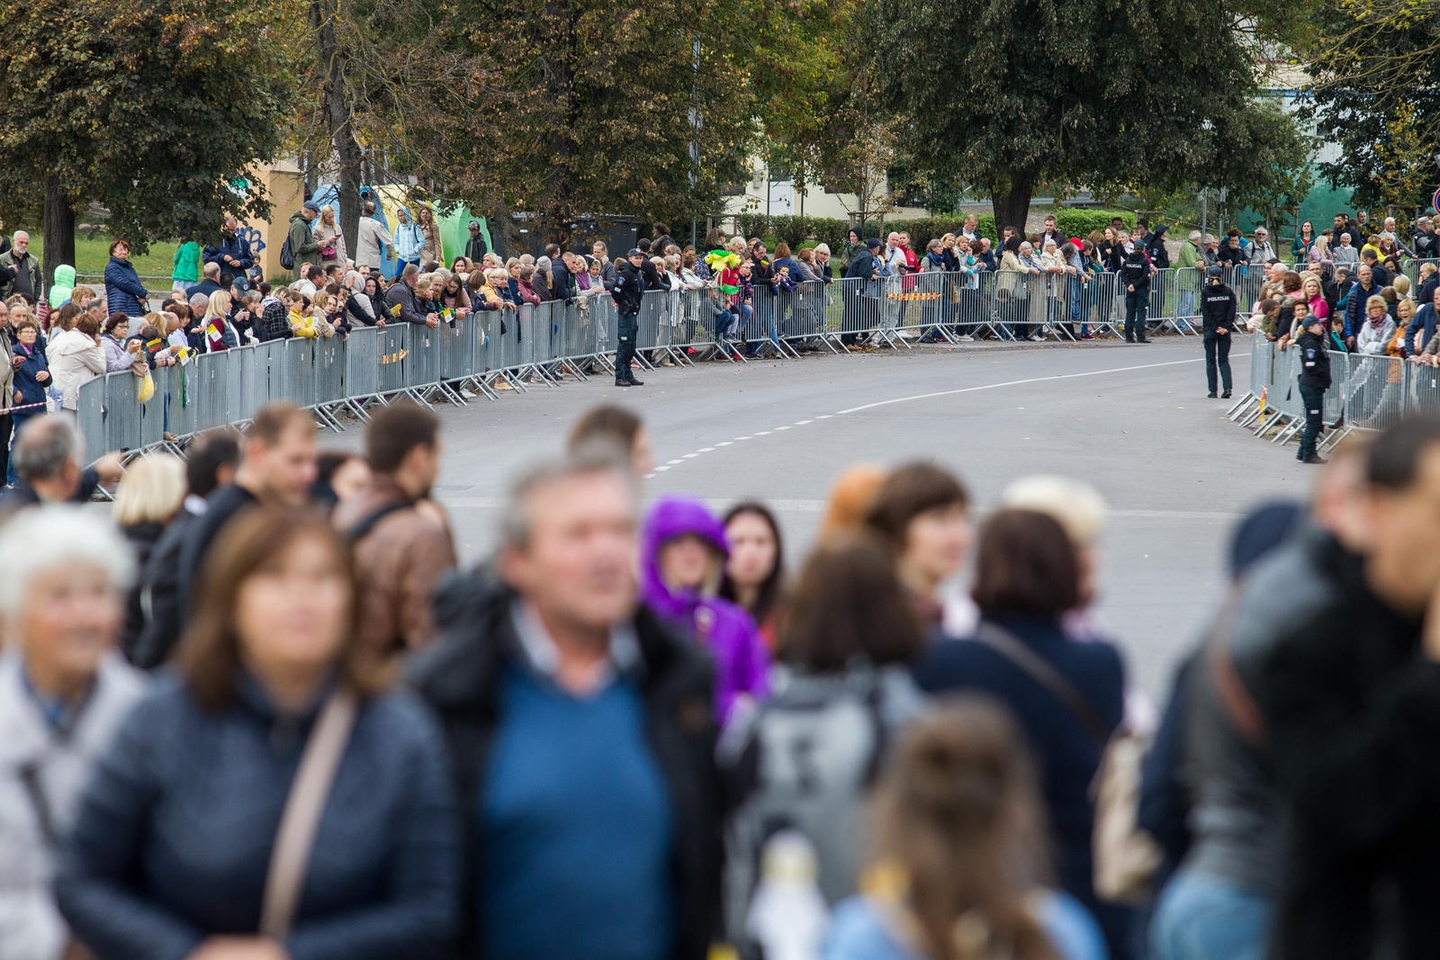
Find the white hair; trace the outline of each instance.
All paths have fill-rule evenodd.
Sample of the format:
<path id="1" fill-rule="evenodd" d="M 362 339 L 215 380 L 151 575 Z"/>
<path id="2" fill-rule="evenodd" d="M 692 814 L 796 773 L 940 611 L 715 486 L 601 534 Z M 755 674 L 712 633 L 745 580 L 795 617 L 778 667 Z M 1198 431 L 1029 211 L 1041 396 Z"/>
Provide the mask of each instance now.
<path id="1" fill-rule="evenodd" d="M 1090 485 L 1081 481 L 1053 475 L 1035 475 L 1018 479 L 1005 488 L 1000 499 L 1001 506 L 1044 513 L 1059 522 L 1078 547 L 1092 547 L 1098 540 L 1107 519 L 1108 507 L 1102 496 Z"/>
<path id="2" fill-rule="evenodd" d="M 0 568 L 7 572 L 0 580 L 0 616 L 15 617 L 21 614 L 34 581 L 39 575 L 57 568 L 70 568 L 77 564 L 91 565 L 104 569 L 114 589 L 125 590 L 132 583 L 135 575 L 133 551 L 114 524 L 79 506 L 54 504 L 25 509 L 16 514 L 0 531 Z"/>

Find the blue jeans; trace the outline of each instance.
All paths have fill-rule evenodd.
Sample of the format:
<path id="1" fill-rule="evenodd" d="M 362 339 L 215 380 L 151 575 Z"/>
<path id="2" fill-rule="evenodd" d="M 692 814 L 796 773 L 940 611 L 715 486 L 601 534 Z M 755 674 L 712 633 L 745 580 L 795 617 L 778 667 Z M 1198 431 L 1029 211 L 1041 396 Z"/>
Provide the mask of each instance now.
<path id="1" fill-rule="evenodd" d="M 397 258 L 394 273 L 391 280 L 398 278 L 406 266 L 413 264 L 419 267 L 419 260 L 402 260 Z"/>
<path id="2" fill-rule="evenodd" d="M 17 438 L 22 428 L 36 415 L 45 412 L 38 408 L 32 411 L 14 414 L 11 418 L 13 425 L 13 437 Z M 6 485 L 13 486 L 17 483 L 18 479 L 16 475 L 13 455 L 7 459 L 6 470 Z M 12 437 L 5 437 L 7 446 L 11 445 Z"/>
<path id="3" fill-rule="evenodd" d="M 1240 889 L 1227 881 L 1183 868 L 1174 875 L 1161 894 L 1151 926 L 1151 946 L 1154 960 L 1263 960 L 1273 911 L 1273 903 L 1263 896 Z"/>

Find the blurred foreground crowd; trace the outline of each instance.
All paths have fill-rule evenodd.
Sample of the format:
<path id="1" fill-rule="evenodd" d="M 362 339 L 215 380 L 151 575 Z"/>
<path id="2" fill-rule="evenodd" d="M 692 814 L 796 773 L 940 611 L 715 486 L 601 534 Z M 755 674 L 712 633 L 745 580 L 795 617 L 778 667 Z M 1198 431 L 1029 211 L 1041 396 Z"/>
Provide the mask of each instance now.
<path id="1" fill-rule="evenodd" d="M 1440 618 L 1428 615 L 1440 582 L 1440 422 L 1416 419 L 1336 451 L 1308 504 L 1267 503 L 1234 531 L 1226 599 L 1187 657 L 1159 718 L 1127 683 L 1124 659 L 1093 614 L 1107 506 L 1088 484 L 1047 475 L 1017 479 L 979 519 L 963 482 L 936 463 L 850 467 L 836 479 L 817 541 L 792 573 L 775 513 L 756 500 L 716 513 L 700 499 L 666 494 L 641 507 L 651 448 L 643 422 L 624 407 L 594 407 L 573 426 L 564 451 L 518 476 L 501 511 L 494 555 L 462 570 L 446 513 L 431 497 L 442 459 L 442 426 L 431 411 L 404 401 L 378 411 L 366 428 L 364 454 L 320 453 L 310 414 L 290 406 L 266 407 L 244 431 L 201 434 L 182 459 L 154 452 L 130 464 L 112 512 L 77 505 L 117 463 L 83 471 L 79 437 L 64 414 L 34 417 L 15 443 L 18 486 L 0 502 L 0 616 L 0 956 L 8 960 L 365 960 L 383 958 L 667 960 L 1026 960 L 1422 957 L 1433 954 L 1440 720 Z"/>

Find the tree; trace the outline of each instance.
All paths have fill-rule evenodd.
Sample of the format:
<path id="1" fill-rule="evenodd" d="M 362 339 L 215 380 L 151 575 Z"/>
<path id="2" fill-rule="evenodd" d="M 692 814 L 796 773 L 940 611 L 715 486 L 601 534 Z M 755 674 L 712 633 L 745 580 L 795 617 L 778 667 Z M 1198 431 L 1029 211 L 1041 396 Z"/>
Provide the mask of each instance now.
<path id="1" fill-rule="evenodd" d="M 0 7 L 0 33 L 7 41 L 0 53 L 0 88 L 6 89 L 4 133 L 0 138 L 0 204 L 12 220 L 23 222 L 44 211 L 46 279 L 60 262 L 74 263 L 74 211 L 96 201 L 109 209 L 111 230 L 141 253 L 153 238 L 181 236 L 205 238 L 218 234 L 222 213 L 264 217 L 269 206 L 261 186 L 247 180 L 254 163 L 271 159 L 280 149 L 292 92 L 286 68 L 265 32 L 272 22 L 263 7 L 241 1 L 219 6 L 198 0 L 32 0 Z"/>
<path id="2" fill-rule="evenodd" d="M 449 19 L 463 14 L 436 0 L 310 0 L 303 4 L 266 0 L 272 4 L 284 27 L 277 34 L 297 68 L 294 81 L 300 108 L 289 130 L 288 148 L 300 157 L 321 158 L 320 167 L 334 166 L 340 197 L 339 224 L 349 249 L 354 249 L 360 215 L 359 192 L 365 177 L 366 157 L 427 158 L 428 150 L 423 141 L 434 113 L 441 110 L 449 125 L 449 139 L 464 131 L 471 105 L 449 94 L 472 64 L 465 52 L 448 42 L 443 30 Z M 424 162 L 415 172 L 426 175 Z"/>
<path id="3" fill-rule="evenodd" d="M 874 54 L 868 69 L 880 78 L 880 99 L 904 119 L 900 147 L 939 181 L 970 184 L 990 192 L 997 223 L 1023 225 L 1034 188 L 1042 182 L 1096 183 L 1113 180 L 1144 180 L 1162 188 L 1203 179 L 1207 171 L 1225 159 L 1232 134 L 1255 130 L 1254 71 L 1262 37 L 1256 25 L 1279 21 L 1281 11 L 1263 8 L 1267 0 L 1000 0 L 962 8 L 942 0 L 894 0 L 864 8 L 863 47 Z"/>
<path id="4" fill-rule="evenodd" d="M 1314 121 L 1318 136 L 1339 146 L 1335 159 L 1320 163 L 1320 171 L 1335 187 L 1351 189 L 1359 207 L 1392 204 L 1409 207 L 1425 202 L 1440 179 L 1434 142 L 1440 137 L 1440 4 L 1437 0 L 1383 0 L 1363 4 L 1350 0 L 1319 0 L 1311 8 L 1311 19 L 1325 28 L 1315 30 L 1301 50 L 1301 62 L 1314 81 L 1302 115 Z"/>
<path id="5" fill-rule="evenodd" d="M 747 26 L 732 6 L 716 0 L 659 0 L 641 5 L 620 5 L 598 0 L 494 0 L 467 17 L 452 17 L 435 42 L 441 48 L 462 50 L 465 56 L 452 83 L 428 91 L 433 106 L 410 119 L 408 143 L 391 155 L 391 164 L 443 183 L 447 194 L 482 210 L 502 206 L 536 213 L 548 238 L 566 242 L 572 222 L 583 214 L 650 211 L 680 222 L 710 211 L 722 184 L 741 179 L 754 137 L 754 93 L 747 70 L 736 58 L 734 37 Z"/>

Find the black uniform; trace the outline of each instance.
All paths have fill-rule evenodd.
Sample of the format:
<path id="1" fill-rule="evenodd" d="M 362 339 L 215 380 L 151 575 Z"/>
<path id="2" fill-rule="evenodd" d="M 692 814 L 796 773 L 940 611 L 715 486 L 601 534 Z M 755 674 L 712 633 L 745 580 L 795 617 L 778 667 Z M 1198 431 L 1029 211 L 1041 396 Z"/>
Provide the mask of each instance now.
<path id="1" fill-rule="evenodd" d="M 1232 390 L 1232 375 L 1228 357 L 1235 327 L 1237 308 L 1237 299 L 1233 290 L 1221 281 L 1217 279 L 1202 288 L 1200 309 L 1209 397 L 1215 397 L 1217 390 L 1217 368 L 1225 396 L 1229 397 Z"/>
<path id="2" fill-rule="evenodd" d="M 1149 301 L 1151 270 L 1151 263 L 1141 243 L 1137 241 L 1131 251 L 1125 254 L 1121 267 L 1121 281 L 1126 287 L 1125 338 L 1127 342 L 1147 342 L 1145 330 Z"/>
<path id="3" fill-rule="evenodd" d="M 1323 399 L 1324 393 L 1331 385 L 1330 365 L 1325 339 L 1307 329 L 1299 338 L 1296 345 L 1300 352 L 1301 370 L 1299 377 L 1299 388 L 1305 411 L 1306 424 L 1301 436 L 1297 459 L 1305 461 L 1316 457 L 1316 443 L 1322 424 Z"/>
<path id="4" fill-rule="evenodd" d="M 612 294 L 618 311 L 616 366 L 616 385 L 638 383 L 631 369 L 631 362 L 635 356 L 635 345 L 638 332 L 638 315 L 646 285 L 642 269 L 636 267 L 627 259 L 617 263 L 617 277 Z"/>

